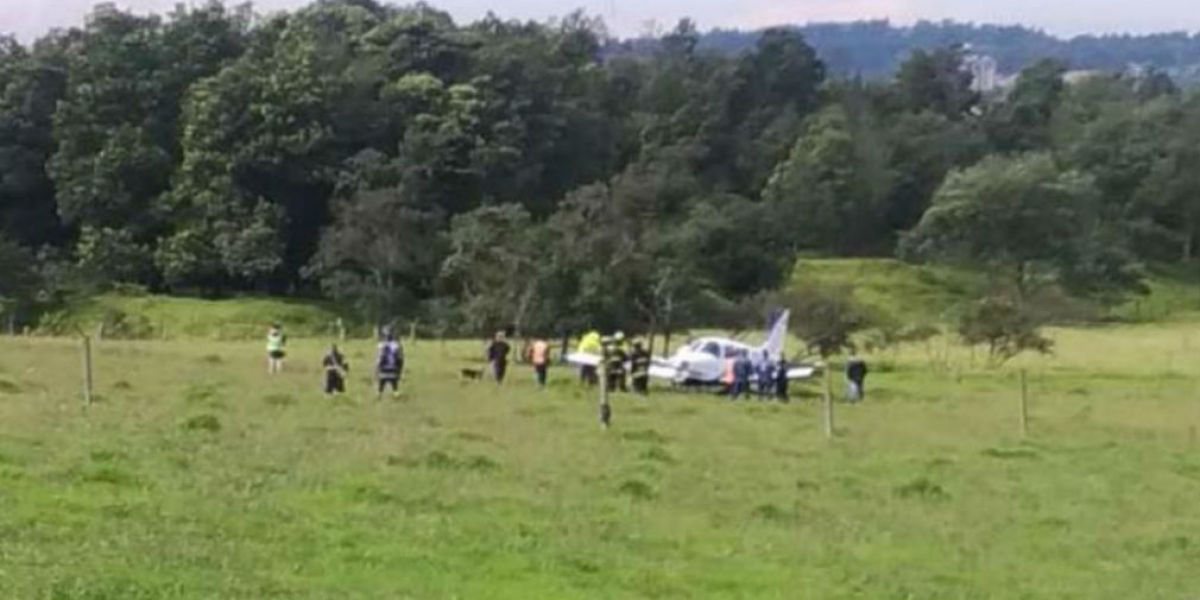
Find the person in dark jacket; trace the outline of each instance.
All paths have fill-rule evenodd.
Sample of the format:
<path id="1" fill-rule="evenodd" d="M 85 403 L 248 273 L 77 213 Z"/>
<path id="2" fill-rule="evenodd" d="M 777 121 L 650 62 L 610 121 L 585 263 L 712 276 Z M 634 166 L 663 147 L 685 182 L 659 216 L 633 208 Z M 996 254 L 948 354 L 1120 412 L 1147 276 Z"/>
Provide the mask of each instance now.
<path id="1" fill-rule="evenodd" d="M 399 396 L 398 384 L 403 371 L 404 361 L 404 352 L 402 346 L 389 327 L 383 331 L 383 338 L 378 345 L 378 354 L 376 362 L 377 388 L 377 400 L 382 399 L 385 389 L 390 387 L 393 398 Z"/>
<path id="2" fill-rule="evenodd" d="M 511 348 L 506 339 L 505 332 L 501 331 L 496 333 L 494 338 L 487 348 L 487 359 L 491 367 L 493 375 L 497 384 L 503 383 L 507 370 L 508 358 Z"/>
<path id="3" fill-rule="evenodd" d="M 865 397 L 865 379 L 868 373 L 868 368 L 866 362 L 859 357 L 853 356 L 847 361 L 846 368 L 847 390 L 846 396 L 848 401 L 853 402 L 857 402 L 862 401 Z"/>
<path id="4" fill-rule="evenodd" d="M 340 394 L 345 392 L 345 376 L 349 369 L 349 366 L 340 352 L 336 344 L 330 346 L 329 352 L 324 357 L 322 363 L 325 373 L 325 385 L 324 390 L 326 395 Z"/>
<path id="5" fill-rule="evenodd" d="M 750 391 L 750 381 L 753 370 L 753 365 L 748 356 L 744 353 L 737 356 L 734 360 L 733 370 L 734 380 L 732 395 L 732 400 L 737 400 L 743 395 L 749 395 Z"/>
<path id="6" fill-rule="evenodd" d="M 773 393 L 775 385 L 773 369 L 773 365 L 768 352 L 763 351 L 760 361 L 757 366 L 756 372 L 757 388 L 760 401 L 765 401 L 769 399 Z"/>
<path id="7" fill-rule="evenodd" d="M 630 358 L 630 367 L 632 386 L 635 393 L 643 396 L 648 394 L 648 387 L 650 374 L 649 372 L 652 360 L 649 352 L 640 341 L 636 341 L 633 345 L 633 349 Z"/>
<path id="8" fill-rule="evenodd" d="M 609 379 L 609 390 L 614 391 L 627 392 L 626 362 L 628 358 L 623 335 L 619 331 L 614 337 L 615 342 L 611 349 L 607 366 L 607 372 Z"/>
<path id="9" fill-rule="evenodd" d="M 790 401 L 789 394 L 789 382 L 788 373 L 790 366 L 786 358 L 781 356 L 775 367 L 774 373 L 775 381 L 775 396 L 781 402 L 786 403 Z"/>

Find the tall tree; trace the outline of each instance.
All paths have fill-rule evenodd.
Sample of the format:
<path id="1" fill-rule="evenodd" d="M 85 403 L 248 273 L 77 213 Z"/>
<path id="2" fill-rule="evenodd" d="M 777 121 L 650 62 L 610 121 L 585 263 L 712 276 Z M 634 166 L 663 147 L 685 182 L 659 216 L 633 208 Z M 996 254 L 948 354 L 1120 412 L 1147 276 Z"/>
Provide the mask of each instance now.
<path id="1" fill-rule="evenodd" d="M 1166 136 L 1161 155 L 1153 162 L 1149 172 L 1133 198 L 1132 212 L 1143 220 L 1148 230 L 1176 243 L 1179 260 L 1188 261 L 1194 259 L 1197 240 L 1200 235 L 1200 169 L 1195 168 L 1200 162 L 1200 97 L 1194 97 L 1186 104 L 1171 130 Z"/>
<path id="2" fill-rule="evenodd" d="M 788 159 L 779 165 L 764 191 L 764 198 L 773 204 L 779 223 L 784 224 L 795 249 L 814 249 L 839 253 L 859 253 L 875 249 L 874 245 L 886 239 L 887 200 L 894 176 L 890 169 L 887 145 L 876 134 L 873 124 L 860 121 L 869 117 L 849 114 L 842 106 L 832 106 L 815 116 L 796 142 Z"/>
<path id="3" fill-rule="evenodd" d="M 40 43 L 30 52 L 10 38 L 0 38 L 0 229 L 8 239 L 29 246 L 60 242 L 61 237 L 53 183 L 46 174 L 45 165 L 56 148 L 52 127 L 54 108 L 63 96 L 66 82 L 62 44 L 53 37 Z"/>
<path id="4" fill-rule="evenodd" d="M 1031 291 L 1048 283 L 1095 291 L 1136 287 L 1139 281 L 1133 266 L 1105 248 L 1098 248 L 1089 242 L 1108 229 L 1100 219 L 1098 193 L 1091 178 L 1079 172 L 1061 170 L 1049 155 L 1036 154 L 1013 157 L 988 157 L 975 166 L 952 174 L 934 197 L 933 204 L 916 228 L 904 238 L 900 252 L 909 257 L 962 263 L 986 267 L 999 281 L 1009 284 L 1018 297 L 1027 297 Z M 1101 258 L 1094 254 L 1099 251 L 1106 253 Z"/>
<path id="5" fill-rule="evenodd" d="M 987 130 L 994 146 L 1004 152 L 1034 151 L 1049 148 L 1051 140 L 1051 120 L 1061 101 L 1065 86 L 1063 76 L 1067 69 L 1063 63 L 1047 58 L 1027 68 L 1020 73 L 1013 88 L 1006 98 L 992 109 L 987 116 Z"/>
<path id="6" fill-rule="evenodd" d="M 387 189 L 362 192 L 337 204 L 334 223 L 323 232 L 319 249 L 306 272 L 320 281 L 323 290 L 332 298 L 353 304 L 362 316 L 373 322 L 385 322 L 406 311 L 414 310 L 418 302 L 432 295 L 443 251 L 438 232 L 444 222 L 440 211 L 424 206 L 404 189 Z"/>
<path id="7" fill-rule="evenodd" d="M 914 50 L 906 61 L 900 66 L 896 78 L 899 93 L 906 107 L 913 112 L 932 111 L 953 120 L 961 119 L 975 108 L 981 98 L 972 88 L 973 76 L 965 66 L 965 51 L 961 46 L 953 45 L 928 51 L 920 49 Z"/>

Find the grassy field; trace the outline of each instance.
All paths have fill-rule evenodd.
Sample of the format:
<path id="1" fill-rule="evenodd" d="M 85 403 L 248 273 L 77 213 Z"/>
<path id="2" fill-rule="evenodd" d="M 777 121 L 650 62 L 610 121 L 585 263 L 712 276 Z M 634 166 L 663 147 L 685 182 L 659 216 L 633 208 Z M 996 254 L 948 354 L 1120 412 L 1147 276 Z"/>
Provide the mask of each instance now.
<path id="1" fill-rule="evenodd" d="M 401 400 L 376 403 L 365 379 L 369 343 L 347 344 L 355 372 L 349 396 L 330 400 L 318 393 L 320 343 L 297 341 L 285 375 L 268 378 L 258 342 L 101 342 L 96 350 L 98 404 L 81 407 L 77 345 L 67 339 L 0 339 L 0 598 L 68 599 L 217 598 L 1144 598 L 1193 599 L 1200 585 L 1200 394 L 1200 324 L 1172 324 L 1054 331 L 1059 354 L 993 371 L 943 342 L 873 358 L 867 404 L 837 407 L 837 439 L 825 441 L 811 387 L 800 402 L 782 405 L 657 392 L 650 400 L 617 397 L 613 429 L 598 428 L 593 394 L 577 388 L 568 369 L 557 369 L 550 390 L 537 392 L 526 369 L 517 366 L 508 385 L 458 382 L 457 369 L 476 360 L 477 344 L 420 342 L 409 349 L 411 367 Z M 1016 368 L 1029 368 L 1032 414 L 1030 439 L 1018 439 Z"/>

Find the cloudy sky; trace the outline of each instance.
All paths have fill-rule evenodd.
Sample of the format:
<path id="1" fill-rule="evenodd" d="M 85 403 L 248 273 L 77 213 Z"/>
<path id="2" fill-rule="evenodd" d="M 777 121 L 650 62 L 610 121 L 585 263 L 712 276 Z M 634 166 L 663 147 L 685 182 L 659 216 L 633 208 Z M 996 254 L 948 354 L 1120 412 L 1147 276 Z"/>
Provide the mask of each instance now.
<path id="1" fill-rule="evenodd" d="M 703 30 L 714 27 L 757 27 L 774 24 L 884 17 L 903 24 L 918 19 L 944 19 L 996 23 L 1022 23 L 1062 35 L 1092 32 L 1140 32 L 1200 30 L 1200 10 L 1196 10 L 1196 0 L 432 0 L 431 4 L 449 11 L 460 20 L 473 20 L 491 9 L 505 17 L 541 19 L 578 7 L 603 17 L 617 34 L 630 35 L 645 31 L 648 22 L 669 26 L 683 16 L 692 16 Z M 14 33 L 27 41 L 53 27 L 78 25 L 95 0 L 0 0 L 0 31 Z M 117 0 L 117 5 L 139 11 L 164 12 L 183 0 Z M 306 0 L 258 0 L 253 3 L 261 13 L 301 5 Z"/>

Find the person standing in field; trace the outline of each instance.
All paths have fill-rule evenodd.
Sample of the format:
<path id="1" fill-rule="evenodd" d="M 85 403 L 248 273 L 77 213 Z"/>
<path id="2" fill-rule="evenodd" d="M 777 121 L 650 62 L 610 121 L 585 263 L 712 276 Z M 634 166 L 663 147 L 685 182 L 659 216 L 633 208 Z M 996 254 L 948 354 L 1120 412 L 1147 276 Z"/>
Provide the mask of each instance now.
<path id="1" fill-rule="evenodd" d="M 865 378 L 868 372 L 867 364 L 864 360 L 856 356 L 852 356 L 848 361 L 846 365 L 846 373 L 847 387 L 846 396 L 847 400 L 853 403 L 858 402 L 863 400 L 865 396 Z"/>
<path id="2" fill-rule="evenodd" d="M 768 352 L 763 350 L 760 363 L 759 361 L 756 371 L 757 386 L 760 401 L 764 401 L 769 400 L 774 390 L 774 380 L 773 365 Z"/>
<path id="3" fill-rule="evenodd" d="M 789 394 L 789 382 L 788 373 L 790 366 L 786 358 L 781 356 L 775 367 L 774 375 L 775 391 L 776 398 L 781 402 L 786 403 L 790 401 Z"/>
<path id="4" fill-rule="evenodd" d="M 502 384 L 506 374 L 509 354 L 511 350 L 510 346 L 503 331 L 499 331 L 495 335 L 493 339 L 487 348 L 487 359 L 491 368 L 493 376 L 497 384 Z"/>
<path id="5" fill-rule="evenodd" d="M 602 355 L 604 351 L 604 347 L 600 333 L 593 330 L 583 335 L 577 347 L 577 351 L 583 354 Z M 581 382 L 587 385 L 593 386 L 599 384 L 598 373 L 598 366 L 594 365 L 584 365 L 580 367 L 580 378 Z"/>
<path id="6" fill-rule="evenodd" d="M 285 348 L 286 342 L 286 336 L 283 332 L 282 327 L 279 323 L 274 323 L 268 330 L 266 345 L 268 364 L 268 374 L 274 374 L 282 372 L 284 361 L 286 354 Z"/>
<path id="7" fill-rule="evenodd" d="M 623 332 L 617 331 L 611 338 L 607 338 L 607 350 L 605 354 L 605 363 L 608 391 L 613 392 L 618 391 L 627 392 L 626 373 L 625 363 L 628 357 L 625 348 L 625 340 Z"/>
<path id="8" fill-rule="evenodd" d="M 648 394 L 649 376 L 650 378 L 651 355 L 644 345 L 641 341 L 635 341 L 633 345 L 633 349 L 630 355 L 630 371 L 633 390 L 637 394 L 644 396 Z"/>
<path id="9" fill-rule="evenodd" d="M 750 378 L 753 371 L 753 366 L 746 353 L 741 353 L 735 358 L 733 366 L 734 383 L 733 386 L 733 395 L 732 399 L 737 400 L 744 394 L 748 396 L 750 392 Z"/>
<path id="10" fill-rule="evenodd" d="M 349 366 L 340 352 L 336 344 L 332 344 L 328 353 L 323 357 L 322 365 L 325 371 L 325 385 L 324 390 L 326 395 L 340 394 L 345 392 L 345 376 L 349 370 Z"/>
<path id="11" fill-rule="evenodd" d="M 539 338 L 533 341 L 530 347 L 529 354 L 529 360 L 533 367 L 537 383 L 539 387 L 544 389 L 546 384 L 550 359 L 550 347 L 547 341 Z"/>
<path id="12" fill-rule="evenodd" d="M 393 397 L 398 397 L 399 393 L 398 388 L 404 365 L 404 352 L 403 347 L 394 334 L 390 328 L 384 332 L 384 339 L 378 344 L 378 355 L 376 369 L 378 382 L 377 399 L 381 401 L 385 388 L 391 387 Z"/>

